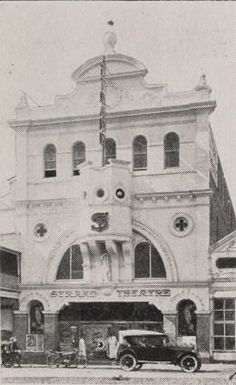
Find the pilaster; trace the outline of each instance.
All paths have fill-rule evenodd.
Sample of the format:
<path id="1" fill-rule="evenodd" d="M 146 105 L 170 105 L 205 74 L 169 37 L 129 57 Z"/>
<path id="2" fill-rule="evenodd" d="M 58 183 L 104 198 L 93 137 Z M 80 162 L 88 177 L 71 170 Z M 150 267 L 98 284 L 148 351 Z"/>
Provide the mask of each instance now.
<path id="1" fill-rule="evenodd" d="M 163 328 L 165 333 L 169 335 L 168 336 L 172 337 L 175 339 L 176 339 L 177 321 L 177 313 L 175 312 L 171 313 L 164 313 L 163 316 Z"/>
<path id="2" fill-rule="evenodd" d="M 199 351 L 201 356 L 204 357 L 209 357 L 210 345 L 210 332 L 211 334 L 210 328 L 211 322 L 211 318 L 209 313 L 197 313 L 196 316 L 197 316 L 196 341 L 197 348 Z"/>
<path id="3" fill-rule="evenodd" d="M 14 318 L 13 329 L 13 333 L 17 339 L 18 344 L 21 349 L 24 350 L 26 349 L 26 334 L 28 334 L 28 316 L 29 318 L 28 312 L 16 311 L 14 311 Z"/>
<path id="4" fill-rule="evenodd" d="M 58 342 L 58 314 L 56 313 L 52 313 L 44 312 L 44 335 L 45 351 L 50 350 L 57 348 Z"/>

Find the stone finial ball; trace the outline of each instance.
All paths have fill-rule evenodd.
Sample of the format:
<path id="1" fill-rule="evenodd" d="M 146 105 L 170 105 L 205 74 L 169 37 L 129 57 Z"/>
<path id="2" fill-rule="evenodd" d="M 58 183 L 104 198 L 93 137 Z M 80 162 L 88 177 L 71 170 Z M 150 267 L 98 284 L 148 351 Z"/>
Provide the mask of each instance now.
<path id="1" fill-rule="evenodd" d="M 114 49 L 114 47 L 117 41 L 116 34 L 113 32 L 106 32 L 104 35 L 103 42 L 105 46 L 105 48 L 112 49 Z"/>

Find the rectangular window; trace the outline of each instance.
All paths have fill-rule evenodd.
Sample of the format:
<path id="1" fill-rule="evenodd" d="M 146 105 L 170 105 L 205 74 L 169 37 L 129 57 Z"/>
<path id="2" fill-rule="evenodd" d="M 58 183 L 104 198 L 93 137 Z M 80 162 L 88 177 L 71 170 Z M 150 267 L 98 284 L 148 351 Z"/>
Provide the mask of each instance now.
<path id="1" fill-rule="evenodd" d="M 214 337 L 213 335 L 214 341 L 214 350 L 223 351 L 236 351 L 235 336 L 236 319 L 235 314 L 235 299 L 214 299 L 214 322 L 213 329 Z"/>
<path id="2" fill-rule="evenodd" d="M 56 177 L 56 169 L 51 169 L 53 170 L 45 170 L 45 177 L 47 178 L 52 177 Z"/>

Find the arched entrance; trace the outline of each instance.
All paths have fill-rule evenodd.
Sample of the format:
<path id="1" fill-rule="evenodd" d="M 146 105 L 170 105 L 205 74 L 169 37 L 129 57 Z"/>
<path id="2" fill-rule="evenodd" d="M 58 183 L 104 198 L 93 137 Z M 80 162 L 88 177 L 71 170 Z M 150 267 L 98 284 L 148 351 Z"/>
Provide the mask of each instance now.
<path id="1" fill-rule="evenodd" d="M 58 328 L 59 346 L 61 350 L 71 349 L 73 345 L 78 346 L 80 336 L 83 331 L 85 338 L 88 356 L 90 360 L 101 360 L 108 359 L 109 355 L 109 337 L 114 336 L 117 340 L 119 330 L 132 329 L 143 329 L 161 331 L 163 330 L 163 317 L 162 312 L 153 305 L 143 302 L 138 303 L 128 302 L 99 302 L 95 303 L 72 303 L 61 310 L 58 315 Z"/>

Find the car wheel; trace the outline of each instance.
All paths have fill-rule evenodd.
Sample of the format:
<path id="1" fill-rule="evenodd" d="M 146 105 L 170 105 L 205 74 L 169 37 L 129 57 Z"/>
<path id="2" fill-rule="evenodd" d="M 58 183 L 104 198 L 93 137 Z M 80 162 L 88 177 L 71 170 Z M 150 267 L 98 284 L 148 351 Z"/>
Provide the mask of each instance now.
<path id="1" fill-rule="evenodd" d="M 126 371 L 130 371 L 134 370 L 137 364 L 137 360 L 136 359 L 132 354 L 128 353 L 126 353 L 121 357 L 119 362 L 122 369 Z"/>
<path id="2" fill-rule="evenodd" d="M 138 363 L 135 368 L 134 370 L 137 371 L 141 369 L 143 365 L 142 363 Z"/>
<path id="3" fill-rule="evenodd" d="M 52 368 L 57 367 L 59 367 L 59 364 L 60 362 L 57 356 L 53 355 L 49 355 L 47 358 L 47 365 Z"/>
<path id="4" fill-rule="evenodd" d="M 180 362 L 180 366 L 183 371 L 186 372 L 191 373 L 199 370 L 199 366 L 200 362 L 198 358 L 193 355 L 187 355 L 183 356 Z"/>
<path id="5" fill-rule="evenodd" d="M 201 367 L 202 364 L 200 360 L 198 358 L 198 366 L 196 371 L 199 371 Z"/>
<path id="6" fill-rule="evenodd" d="M 7 358 L 7 359 L 2 360 L 2 363 L 4 367 L 9 368 L 13 366 L 12 360 Z"/>

